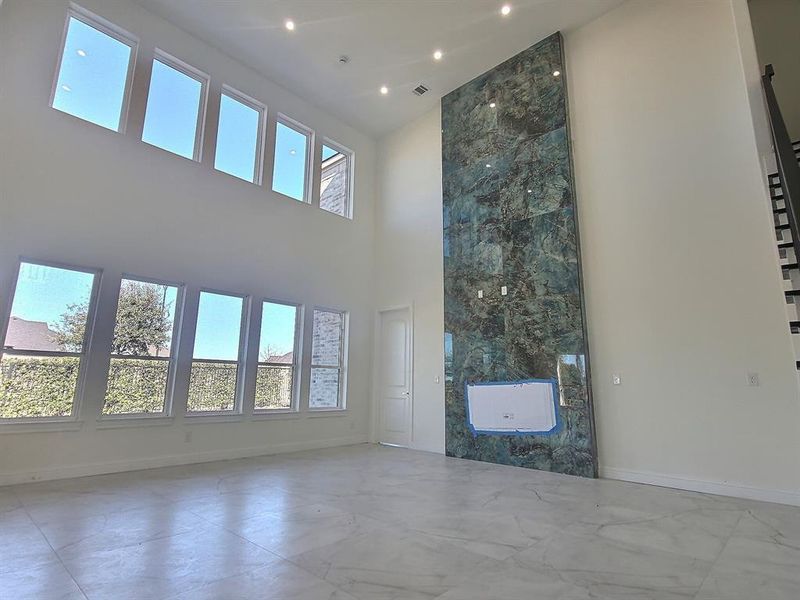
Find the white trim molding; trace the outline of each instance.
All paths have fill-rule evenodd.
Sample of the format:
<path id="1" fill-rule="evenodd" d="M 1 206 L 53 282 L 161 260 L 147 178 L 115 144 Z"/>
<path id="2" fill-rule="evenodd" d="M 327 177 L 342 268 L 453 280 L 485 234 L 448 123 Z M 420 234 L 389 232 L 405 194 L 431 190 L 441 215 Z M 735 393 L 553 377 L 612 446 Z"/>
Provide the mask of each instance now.
<path id="1" fill-rule="evenodd" d="M 800 506 L 800 490 L 784 490 L 761 488 L 723 481 L 709 481 L 650 472 L 637 471 L 610 467 L 601 466 L 600 471 L 601 478 L 697 492 L 752 500 L 776 503 L 796 506 Z"/>

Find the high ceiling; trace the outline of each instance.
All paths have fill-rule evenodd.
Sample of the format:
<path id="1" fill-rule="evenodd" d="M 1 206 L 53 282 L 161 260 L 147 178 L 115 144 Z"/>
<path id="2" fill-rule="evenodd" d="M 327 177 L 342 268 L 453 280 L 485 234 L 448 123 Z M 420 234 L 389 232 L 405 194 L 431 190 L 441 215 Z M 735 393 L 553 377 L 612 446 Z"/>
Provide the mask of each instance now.
<path id="1" fill-rule="evenodd" d="M 416 118 L 435 106 L 443 95 L 557 30 L 566 31 L 588 22 L 621 3 L 623 0 L 508 0 L 512 8 L 509 16 L 500 16 L 503 0 L 137 0 L 140 4 L 365 133 L 378 137 Z M 420 98 L 411 91 L 421 83 L 431 90 Z M 436 62 L 431 55 L 440 48 L 444 58 Z M 293 32 L 285 28 L 287 18 L 296 24 Z M 380 87 L 389 86 L 389 93 L 381 96 Z M 350 58 L 348 64 L 340 64 L 342 54 Z"/>

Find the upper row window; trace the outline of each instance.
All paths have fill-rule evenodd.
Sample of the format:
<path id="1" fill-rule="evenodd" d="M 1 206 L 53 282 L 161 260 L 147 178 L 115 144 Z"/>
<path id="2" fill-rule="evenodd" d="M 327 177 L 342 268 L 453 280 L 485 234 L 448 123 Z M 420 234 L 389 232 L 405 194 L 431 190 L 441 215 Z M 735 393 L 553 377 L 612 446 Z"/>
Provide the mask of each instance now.
<path id="1" fill-rule="evenodd" d="M 160 52 L 153 62 L 142 140 L 148 143 L 189 159 L 198 160 L 200 155 L 200 134 L 205 113 L 205 105 L 207 78 L 202 74 L 172 58 Z"/>
<path id="2" fill-rule="evenodd" d="M 67 22 L 65 40 L 52 100 L 52 107 L 114 131 L 121 130 L 127 108 L 128 92 L 132 76 L 133 60 L 137 44 L 133 39 L 98 22 L 88 25 L 85 16 L 71 9 Z"/>
<path id="3" fill-rule="evenodd" d="M 138 42 L 125 32 L 75 6 L 69 10 L 63 47 L 51 104 L 54 108 L 115 131 L 121 131 L 124 127 L 133 69 Z M 142 133 L 142 141 L 191 160 L 200 161 L 209 84 L 208 75 L 157 49 L 153 60 Z M 320 184 L 318 200 L 321 209 L 351 219 L 353 152 L 325 139 L 321 147 L 321 156 L 314 157 L 315 142 L 313 131 L 284 115 L 277 115 L 272 182 L 272 190 L 301 202 L 311 203 L 312 164 L 317 164 Z M 227 86 L 223 86 L 220 101 L 214 169 L 258 185 L 261 185 L 266 117 L 266 106 Z"/>

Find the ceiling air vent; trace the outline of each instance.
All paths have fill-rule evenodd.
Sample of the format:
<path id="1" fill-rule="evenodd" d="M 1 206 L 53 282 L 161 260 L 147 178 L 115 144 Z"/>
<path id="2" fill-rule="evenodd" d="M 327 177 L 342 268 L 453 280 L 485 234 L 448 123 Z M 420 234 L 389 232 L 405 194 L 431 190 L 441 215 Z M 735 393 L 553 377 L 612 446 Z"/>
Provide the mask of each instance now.
<path id="1" fill-rule="evenodd" d="M 421 84 L 413 90 L 413 93 L 418 96 L 422 96 L 424 94 L 429 91 L 429 88 L 422 84 Z"/>

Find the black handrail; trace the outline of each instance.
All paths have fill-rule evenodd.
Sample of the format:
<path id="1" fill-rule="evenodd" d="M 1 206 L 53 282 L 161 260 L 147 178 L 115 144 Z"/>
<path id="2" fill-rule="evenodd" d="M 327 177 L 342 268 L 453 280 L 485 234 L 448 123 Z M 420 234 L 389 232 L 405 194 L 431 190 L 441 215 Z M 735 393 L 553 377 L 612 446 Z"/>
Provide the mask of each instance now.
<path id="1" fill-rule="evenodd" d="M 800 230 L 798 226 L 798 216 L 800 216 L 800 167 L 772 85 L 772 79 L 775 73 L 773 66 L 770 64 L 765 67 L 765 72 L 762 78 L 777 164 L 788 222 L 790 229 L 796 258 L 800 260 Z"/>

